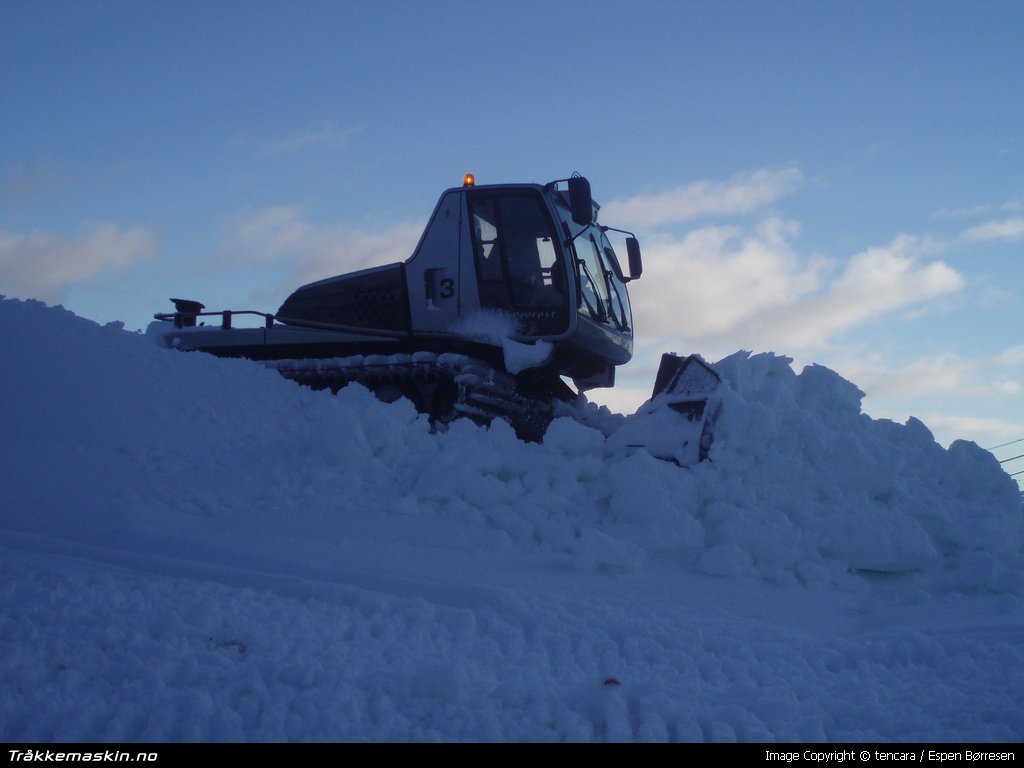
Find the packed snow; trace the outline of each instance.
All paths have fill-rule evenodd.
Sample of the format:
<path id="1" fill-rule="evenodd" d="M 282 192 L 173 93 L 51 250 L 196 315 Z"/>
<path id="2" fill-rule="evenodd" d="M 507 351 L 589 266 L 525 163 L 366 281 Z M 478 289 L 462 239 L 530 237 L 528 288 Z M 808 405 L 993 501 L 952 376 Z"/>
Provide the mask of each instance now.
<path id="1" fill-rule="evenodd" d="M 739 353 L 715 364 L 725 380 L 709 459 L 685 469 L 615 440 L 616 426 L 634 423 L 591 408 L 590 418 L 612 436 L 567 417 L 554 421 L 542 444 L 520 442 L 502 421 L 485 428 L 463 420 L 438 433 L 404 400 L 386 406 L 355 384 L 335 396 L 298 387 L 257 363 L 162 349 L 149 338 L 34 302 L 0 300 L 0 739 L 7 741 L 291 740 L 1018 741 L 1024 738 L 1022 511 L 1019 490 L 989 453 L 966 441 L 941 448 L 922 422 L 875 421 L 860 411 L 862 392 L 830 370 L 813 365 L 796 374 L 785 356 Z"/>

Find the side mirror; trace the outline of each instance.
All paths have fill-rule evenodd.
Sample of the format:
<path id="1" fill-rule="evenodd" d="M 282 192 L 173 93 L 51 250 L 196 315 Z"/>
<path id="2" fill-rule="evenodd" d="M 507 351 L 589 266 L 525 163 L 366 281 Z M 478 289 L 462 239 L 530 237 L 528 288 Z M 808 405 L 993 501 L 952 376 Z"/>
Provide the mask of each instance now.
<path id="1" fill-rule="evenodd" d="M 626 238 L 626 244 L 629 268 L 629 280 L 637 280 L 642 274 L 643 269 L 639 243 L 636 237 L 630 236 Z"/>
<path id="2" fill-rule="evenodd" d="M 580 176 L 576 176 L 568 179 L 568 189 L 570 202 L 571 214 L 574 222 L 582 226 L 590 225 L 593 221 L 593 203 L 590 184 L 587 178 Z"/>

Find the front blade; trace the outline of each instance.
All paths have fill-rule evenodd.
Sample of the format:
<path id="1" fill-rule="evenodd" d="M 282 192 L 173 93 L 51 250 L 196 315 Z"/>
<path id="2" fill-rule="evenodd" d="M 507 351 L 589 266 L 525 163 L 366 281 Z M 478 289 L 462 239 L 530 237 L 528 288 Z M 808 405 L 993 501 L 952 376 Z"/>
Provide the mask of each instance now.
<path id="1" fill-rule="evenodd" d="M 628 452 L 638 449 L 643 449 L 654 456 L 686 467 L 707 459 L 713 438 L 713 427 L 720 408 L 720 392 L 721 378 L 717 371 L 697 354 L 684 357 L 666 353 L 662 358 L 651 398 L 608 438 L 611 450 L 622 449 Z"/>

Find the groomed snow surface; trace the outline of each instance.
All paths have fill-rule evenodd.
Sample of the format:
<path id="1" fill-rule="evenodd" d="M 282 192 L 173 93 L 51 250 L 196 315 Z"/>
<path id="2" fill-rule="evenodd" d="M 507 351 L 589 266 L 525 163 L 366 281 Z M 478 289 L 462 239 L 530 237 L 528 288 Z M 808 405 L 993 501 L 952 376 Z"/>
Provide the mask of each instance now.
<path id="1" fill-rule="evenodd" d="M 966 442 L 940 448 L 923 424 L 875 421 L 860 412 L 861 392 L 827 368 L 812 367 L 797 376 L 783 357 L 737 354 L 718 364 L 727 384 L 710 460 L 688 469 L 613 446 L 601 433 L 564 417 L 553 424 L 543 444 L 522 444 L 502 422 L 485 429 L 464 421 L 437 435 L 405 400 L 387 406 L 356 385 L 335 396 L 303 389 L 254 363 L 160 349 L 151 339 L 33 302 L 2 300 L 0 318 L 0 741 L 295 740 L 1020 741 L 1024 736 L 1022 512 L 1019 491 L 989 454 Z"/>

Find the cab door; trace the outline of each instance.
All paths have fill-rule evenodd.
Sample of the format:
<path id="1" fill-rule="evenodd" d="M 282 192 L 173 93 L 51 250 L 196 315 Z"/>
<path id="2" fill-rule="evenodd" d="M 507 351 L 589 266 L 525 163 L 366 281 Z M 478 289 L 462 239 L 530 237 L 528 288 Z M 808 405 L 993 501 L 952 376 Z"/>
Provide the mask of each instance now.
<path id="1" fill-rule="evenodd" d="M 565 332 L 569 324 L 569 291 L 564 259 L 553 219 L 538 189 L 500 190 L 477 189 L 466 195 L 480 306 L 484 309 L 501 311 L 513 317 L 520 337 L 556 336 Z"/>

